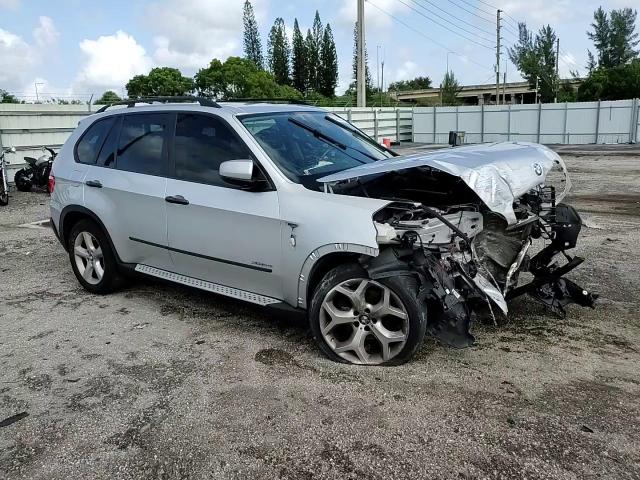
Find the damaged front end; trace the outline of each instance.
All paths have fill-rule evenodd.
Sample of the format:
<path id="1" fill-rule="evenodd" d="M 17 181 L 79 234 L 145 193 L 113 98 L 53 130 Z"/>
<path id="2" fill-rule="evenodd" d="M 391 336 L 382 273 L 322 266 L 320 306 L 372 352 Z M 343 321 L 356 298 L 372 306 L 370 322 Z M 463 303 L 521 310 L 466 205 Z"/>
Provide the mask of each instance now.
<path id="1" fill-rule="evenodd" d="M 557 315 L 564 316 L 566 305 L 573 303 L 593 308 L 597 297 L 563 276 L 583 262 L 582 258 L 568 254 L 576 245 L 582 224 L 580 217 L 573 207 L 557 201 L 566 193 L 569 184 L 565 166 L 556 154 L 539 145 L 525 144 L 526 151 L 497 144 L 493 146 L 450 150 L 454 158 L 434 155 L 407 157 L 375 163 L 397 165 L 365 175 L 355 175 L 357 168 L 343 173 L 340 178 L 326 178 L 329 192 L 389 199 L 390 203 L 374 215 L 380 254 L 362 261 L 372 279 L 401 275 L 418 276 L 420 288 L 418 295 L 427 308 L 429 333 L 450 347 L 461 348 L 473 344 L 474 338 L 470 331 L 474 317 L 494 317 L 508 313 L 507 301 L 525 294 L 531 295 Z M 559 171 L 563 190 L 558 196 L 551 180 L 553 171 Z M 493 152 L 499 159 L 493 161 L 489 158 Z"/>

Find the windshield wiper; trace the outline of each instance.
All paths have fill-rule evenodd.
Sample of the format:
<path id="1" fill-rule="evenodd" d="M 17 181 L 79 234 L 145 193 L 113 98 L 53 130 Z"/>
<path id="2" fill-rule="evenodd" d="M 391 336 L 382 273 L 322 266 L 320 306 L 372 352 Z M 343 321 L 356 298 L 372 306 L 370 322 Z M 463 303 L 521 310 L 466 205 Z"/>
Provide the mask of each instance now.
<path id="1" fill-rule="evenodd" d="M 319 130 L 296 119 L 289 117 L 288 121 L 310 132 L 316 137 L 326 141 L 334 145 L 343 150 L 346 150 L 347 146 L 339 141 L 325 134 Z"/>

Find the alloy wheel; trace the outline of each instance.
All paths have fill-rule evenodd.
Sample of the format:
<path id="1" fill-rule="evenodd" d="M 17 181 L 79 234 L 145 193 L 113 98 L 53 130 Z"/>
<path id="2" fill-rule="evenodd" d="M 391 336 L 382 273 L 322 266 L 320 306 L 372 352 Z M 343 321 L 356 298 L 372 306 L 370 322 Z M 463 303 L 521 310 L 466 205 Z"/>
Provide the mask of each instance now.
<path id="1" fill-rule="evenodd" d="M 99 284 L 104 275 L 104 259 L 102 249 L 96 237 L 89 232 L 83 231 L 76 236 L 74 243 L 74 257 L 78 271 L 86 282 L 92 285 Z"/>
<path id="2" fill-rule="evenodd" d="M 336 354 L 351 363 L 362 364 L 380 364 L 393 358 L 401 352 L 408 338 L 409 320 L 407 310 L 397 295 L 387 287 L 373 280 L 360 278 L 345 281 L 332 288 L 325 296 L 320 311 L 320 331 L 325 341 Z"/>

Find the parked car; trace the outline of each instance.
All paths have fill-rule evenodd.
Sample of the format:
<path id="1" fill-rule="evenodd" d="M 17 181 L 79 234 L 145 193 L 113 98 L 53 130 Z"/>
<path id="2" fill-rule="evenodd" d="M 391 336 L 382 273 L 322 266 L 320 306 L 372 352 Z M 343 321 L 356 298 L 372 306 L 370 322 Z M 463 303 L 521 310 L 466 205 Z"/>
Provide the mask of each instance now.
<path id="1" fill-rule="evenodd" d="M 336 115 L 305 105 L 255 102 L 219 103 L 192 97 L 152 100 L 105 108 L 83 120 L 65 144 L 52 168 L 51 224 L 68 253 L 75 276 L 86 290 L 101 295 L 115 290 L 126 273 L 138 273 L 262 305 L 305 312 L 319 349 L 332 360 L 361 364 L 399 364 L 411 358 L 427 333 L 453 348 L 469 346 L 475 341 L 470 332 L 472 316 L 508 314 L 507 300 L 527 292 L 561 315 L 569 302 L 593 307 L 595 296 L 562 276 L 583 261 L 565 252 L 575 246 L 582 222 L 574 208 L 559 202 L 569 185 L 564 164 L 558 155 L 544 146 L 526 143 L 504 143 L 470 146 L 399 157 Z M 519 272 L 530 271 L 534 280 L 518 287 Z M 547 245 L 531 257 L 529 248 L 538 238 Z M 550 183 L 552 171 L 560 180 L 560 192 Z"/>

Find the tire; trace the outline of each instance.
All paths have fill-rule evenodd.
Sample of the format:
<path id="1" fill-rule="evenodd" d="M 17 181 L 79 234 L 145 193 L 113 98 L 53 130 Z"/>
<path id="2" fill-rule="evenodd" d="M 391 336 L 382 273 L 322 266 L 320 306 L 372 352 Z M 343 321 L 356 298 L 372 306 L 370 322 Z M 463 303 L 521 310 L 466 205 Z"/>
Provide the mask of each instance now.
<path id="1" fill-rule="evenodd" d="M 106 235 L 96 223 L 88 219 L 81 219 L 72 228 L 68 240 L 67 248 L 73 271 L 81 285 L 89 292 L 97 294 L 108 294 L 120 287 L 122 281 L 114 253 Z"/>
<path id="2" fill-rule="evenodd" d="M 22 192 L 27 192 L 31 191 L 32 186 L 32 182 L 27 177 L 26 171 L 23 169 L 17 171 L 14 177 L 14 181 L 17 189 Z"/>
<path id="3" fill-rule="evenodd" d="M 389 366 L 405 363 L 413 356 L 422 343 L 426 332 L 427 320 L 426 306 L 418 301 L 418 285 L 415 277 L 402 275 L 375 281 L 370 279 L 363 268 L 355 263 L 339 266 L 328 272 L 314 292 L 309 311 L 310 328 L 317 344 L 324 355 L 337 362 Z M 355 349 L 350 349 L 355 345 L 360 345 Z"/>

